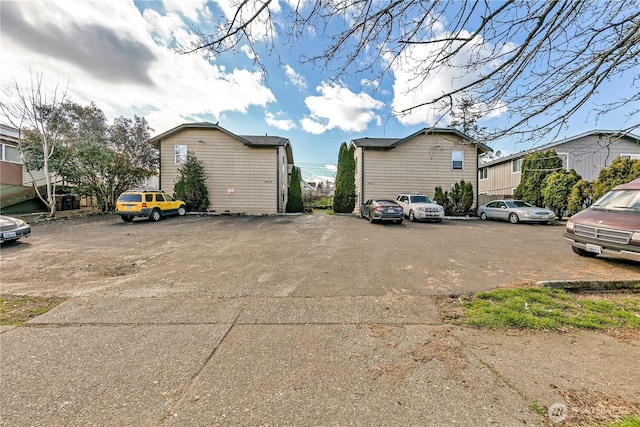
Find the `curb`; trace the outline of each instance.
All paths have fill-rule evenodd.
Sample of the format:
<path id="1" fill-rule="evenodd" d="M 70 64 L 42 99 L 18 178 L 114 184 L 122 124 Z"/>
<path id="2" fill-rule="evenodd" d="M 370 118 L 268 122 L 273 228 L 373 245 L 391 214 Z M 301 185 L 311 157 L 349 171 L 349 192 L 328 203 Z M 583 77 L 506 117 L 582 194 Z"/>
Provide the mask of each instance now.
<path id="1" fill-rule="evenodd" d="M 602 291 L 629 290 L 640 292 L 640 280 L 612 281 L 600 281 L 596 280 L 590 281 L 565 281 L 540 281 L 535 284 L 548 288 L 561 289 L 569 291 L 581 291 L 585 290 Z"/>

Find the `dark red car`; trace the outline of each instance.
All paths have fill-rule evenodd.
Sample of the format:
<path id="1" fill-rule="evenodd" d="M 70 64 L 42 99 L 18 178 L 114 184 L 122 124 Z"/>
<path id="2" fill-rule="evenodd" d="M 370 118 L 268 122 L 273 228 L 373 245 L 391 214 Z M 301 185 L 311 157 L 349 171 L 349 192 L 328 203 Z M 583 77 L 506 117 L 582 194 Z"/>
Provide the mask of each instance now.
<path id="1" fill-rule="evenodd" d="M 629 183 L 620 185 L 607 193 L 588 208 L 574 215 L 567 221 L 566 230 L 564 237 L 575 253 L 582 256 L 591 257 L 602 255 L 631 260 L 640 261 L 640 179 L 635 179 Z"/>

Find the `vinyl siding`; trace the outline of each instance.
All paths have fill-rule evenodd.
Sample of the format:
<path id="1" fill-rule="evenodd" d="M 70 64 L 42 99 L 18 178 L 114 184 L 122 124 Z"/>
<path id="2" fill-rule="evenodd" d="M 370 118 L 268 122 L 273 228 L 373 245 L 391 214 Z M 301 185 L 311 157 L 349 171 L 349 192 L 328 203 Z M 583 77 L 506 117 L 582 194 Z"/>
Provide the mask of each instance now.
<path id="1" fill-rule="evenodd" d="M 459 138 L 449 135 L 430 134 L 418 136 L 402 143 L 391 149 L 358 148 L 355 152 L 362 160 L 358 162 L 363 170 L 356 169 L 356 189 L 360 188 L 360 200 L 374 199 L 378 198 L 395 199 L 398 193 L 405 192 L 419 192 L 433 197 L 436 187 L 440 186 L 445 191 L 449 191 L 452 186 L 462 180 L 472 183 L 475 195 L 477 188 L 477 147 L 472 144 L 465 143 Z M 455 150 L 463 151 L 464 155 L 463 169 L 452 169 L 452 152 Z"/>
<path id="2" fill-rule="evenodd" d="M 512 161 L 507 161 L 488 168 L 487 179 L 479 180 L 479 192 L 482 194 L 497 195 L 504 196 L 513 195 L 514 190 L 519 184 L 521 177 L 521 173 L 512 173 Z"/>
<path id="3" fill-rule="evenodd" d="M 588 136 L 551 147 L 557 154 L 567 154 L 567 170 L 574 169 L 584 180 L 591 181 L 597 179 L 601 170 L 611 164 L 613 160 L 623 154 L 633 154 L 640 155 L 640 144 L 627 138 L 621 138 L 613 141 L 606 135 L 593 134 Z M 488 166 L 487 179 L 479 181 L 479 192 L 491 195 L 513 195 L 513 189 L 520 184 L 521 173 L 512 173 L 511 160 L 500 163 L 496 163 Z"/>
<path id="4" fill-rule="evenodd" d="M 283 155 L 274 147 L 251 147 L 223 132 L 213 129 L 187 129 L 169 136 L 161 141 L 161 189 L 172 195 L 175 181 L 179 178 L 178 167 L 175 163 L 175 145 L 185 145 L 202 163 L 207 176 L 206 180 L 209 196 L 209 210 L 218 212 L 243 213 L 263 213 L 270 214 L 278 212 L 278 194 L 277 190 L 279 163 L 278 157 Z"/>

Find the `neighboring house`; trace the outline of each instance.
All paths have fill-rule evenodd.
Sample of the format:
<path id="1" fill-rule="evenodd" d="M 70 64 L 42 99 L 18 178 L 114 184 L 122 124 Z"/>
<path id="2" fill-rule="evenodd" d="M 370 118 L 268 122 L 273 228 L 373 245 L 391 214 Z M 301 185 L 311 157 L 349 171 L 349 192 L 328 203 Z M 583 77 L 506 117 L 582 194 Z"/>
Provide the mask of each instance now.
<path id="1" fill-rule="evenodd" d="M 527 154 L 554 149 L 563 162 L 563 167 L 567 170 L 574 169 L 584 180 L 591 181 L 597 179 L 601 170 L 610 165 L 613 160 L 618 157 L 626 157 L 634 159 L 640 159 L 640 137 L 632 134 L 623 134 L 617 131 L 594 130 L 565 139 L 484 163 L 480 164 L 479 175 L 479 188 L 480 194 L 501 197 L 512 196 L 521 179 L 522 160 Z"/>
<path id="2" fill-rule="evenodd" d="M 216 124 L 203 122 L 182 124 L 148 141 L 160 150 L 160 165 L 159 188 L 172 195 L 175 183 L 179 178 L 178 169 L 186 158 L 188 152 L 192 152 L 203 165 L 210 204 L 209 210 L 221 213 L 269 214 L 285 212 L 287 203 L 289 178 L 293 164 L 292 148 L 288 139 L 275 136 L 246 136 L 236 135 Z"/>
<path id="3" fill-rule="evenodd" d="M 23 180 L 23 169 L 20 152 L 18 147 L 19 141 L 19 130 L 6 125 L 0 125 L 0 184 L 8 186 L 22 186 Z"/>
<path id="4" fill-rule="evenodd" d="M 432 128 L 421 130 L 404 138 L 364 138 L 352 140 L 356 165 L 355 172 L 356 200 L 355 213 L 359 212 L 360 205 L 368 199 L 395 199 L 396 195 L 403 192 L 418 192 L 433 197 L 436 187 L 440 186 L 445 191 L 450 191 L 451 187 L 462 180 L 472 183 L 477 201 L 478 179 L 478 155 L 491 151 L 489 147 L 477 142 L 458 130 L 447 128 Z"/>

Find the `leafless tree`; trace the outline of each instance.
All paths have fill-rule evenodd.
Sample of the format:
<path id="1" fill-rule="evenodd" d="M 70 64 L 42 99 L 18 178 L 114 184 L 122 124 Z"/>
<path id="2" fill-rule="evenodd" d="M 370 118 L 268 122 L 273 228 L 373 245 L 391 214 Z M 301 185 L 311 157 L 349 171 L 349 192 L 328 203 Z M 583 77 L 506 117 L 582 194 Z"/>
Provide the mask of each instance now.
<path id="1" fill-rule="evenodd" d="M 259 0 L 232 0 L 232 13 L 227 16 L 211 17 L 217 31 L 199 34 L 200 42 L 182 49 L 183 53 L 206 51 L 215 55 L 249 46 L 258 65 L 267 70 L 259 55 L 265 52 L 278 55 L 278 37 L 285 37 L 291 46 L 304 42 L 307 55 L 300 61 L 314 64 L 338 79 L 346 74 L 363 73 L 381 78 L 400 69 L 413 72 L 412 88 L 419 88 L 445 69 L 456 71 L 456 81 L 436 95 L 394 112 L 398 115 L 422 112 L 426 107 L 438 109 L 440 118 L 449 113 L 460 96 L 470 95 L 486 113 L 505 107 L 510 125 L 484 134 L 490 139 L 508 136 L 534 137 L 560 131 L 570 117 L 599 92 L 604 82 L 630 75 L 633 82 L 628 93 L 608 94 L 610 101 L 592 113 L 599 115 L 623 107 L 630 112 L 630 131 L 640 126 L 640 89 L 640 0 L 567 0 L 545 1 L 507 0 L 501 2 L 468 0 L 322 0 L 300 1 L 290 10 L 283 1 Z M 323 42 L 320 50 L 311 42 L 313 34 Z"/>
<path id="2" fill-rule="evenodd" d="M 21 87 L 16 80 L 10 87 L 4 88 L 4 101 L 0 102 L 0 110 L 8 123 L 19 130 L 19 147 L 23 165 L 31 177 L 36 193 L 49 210 L 51 216 L 55 215 L 56 208 L 55 193 L 59 177 L 52 162 L 59 161 L 60 144 L 63 144 L 64 112 L 64 106 L 68 101 L 67 90 L 56 84 L 52 90 L 47 91 L 44 84 L 42 73 L 32 73 L 29 87 Z M 47 194 L 42 194 L 39 187 L 41 179 L 44 179 Z M 42 178 L 37 178 L 42 173 Z"/>

